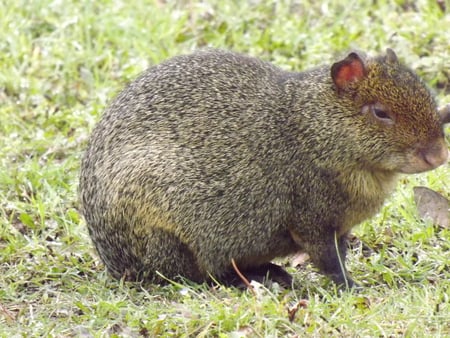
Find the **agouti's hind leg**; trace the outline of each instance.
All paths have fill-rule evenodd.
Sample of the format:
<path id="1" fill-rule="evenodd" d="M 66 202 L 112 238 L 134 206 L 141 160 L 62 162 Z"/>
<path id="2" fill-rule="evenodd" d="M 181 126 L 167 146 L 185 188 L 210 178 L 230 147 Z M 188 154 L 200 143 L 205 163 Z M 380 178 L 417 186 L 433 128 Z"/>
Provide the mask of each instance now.
<path id="1" fill-rule="evenodd" d="M 143 260 L 143 268 L 141 273 L 142 279 L 154 283 L 168 283 L 165 279 L 159 276 L 156 272 L 157 271 L 165 277 L 172 280 L 181 277 L 200 283 L 205 281 L 203 273 L 199 269 L 196 258 L 188 247 L 183 243 L 173 234 L 161 228 L 154 228 L 146 234 L 148 240 L 144 249 L 145 257 Z"/>
<path id="2" fill-rule="evenodd" d="M 292 284 L 292 276 L 287 272 L 280 266 L 269 262 L 259 266 L 255 267 L 247 268 L 239 271 L 250 281 L 253 280 L 258 282 L 262 284 L 266 284 L 271 281 L 276 282 L 283 286 L 283 287 L 290 288 Z M 240 288 L 246 287 L 242 280 L 237 274 L 234 270 L 229 272 L 223 277 L 219 280 L 224 284 L 230 286 L 234 286 Z"/>

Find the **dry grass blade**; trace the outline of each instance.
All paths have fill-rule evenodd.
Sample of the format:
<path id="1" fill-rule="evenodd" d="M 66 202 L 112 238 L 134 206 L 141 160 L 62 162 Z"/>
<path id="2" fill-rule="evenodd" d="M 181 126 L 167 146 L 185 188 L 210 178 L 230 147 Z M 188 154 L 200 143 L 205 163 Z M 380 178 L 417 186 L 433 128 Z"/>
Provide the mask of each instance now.
<path id="1" fill-rule="evenodd" d="M 234 259 L 231 260 L 231 261 L 233 268 L 237 274 L 241 279 L 246 286 L 252 293 L 255 297 L 256 295 L 256 293 L 253 286 L 252 286 L 248 280 L 241 272 L 237 266 L 237 265 Z"/>
<path id="2" fill-rule="evenodd" d="M 14 313 L 13 313 L 7 309 L 4 305 L 0 303 L 0 313 L 2 313 L 6 319 L 7 322 L 11 323 L 15 321 L 15 317 Z"/>

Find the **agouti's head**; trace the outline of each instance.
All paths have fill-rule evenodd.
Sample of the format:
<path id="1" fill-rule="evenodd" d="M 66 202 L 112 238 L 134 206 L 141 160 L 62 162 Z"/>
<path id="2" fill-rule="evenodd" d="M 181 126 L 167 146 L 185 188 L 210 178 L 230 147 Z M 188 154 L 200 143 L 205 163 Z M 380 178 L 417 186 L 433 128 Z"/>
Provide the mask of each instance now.
<path id="1" fill-rule="evenodd" d="M 444 137 L 443 124 L 447 118 L 449 108 L 438 113 L 434 99 L 426 85 L 411 70 L 399 63 L 395 54 L 391 49 L 387 49 L 386 55 L 381 57 L 365 59 L 356 53 L 351 53 L 343 60 L 334 64 L 331 69 L 331 74 L 337 93 L 342 100 L 351 102 L 357 113 L 353 118 L 354 123 L 358 125 L 354 130 L 361 135 L 355 135 L 355 141 L 364 142 L 367 154 L 364 158 L 368 166 L 383 170 L 405 173 L 417 173 L 433 169 L 445 163 L 448 157 L 448 149 Z"/>

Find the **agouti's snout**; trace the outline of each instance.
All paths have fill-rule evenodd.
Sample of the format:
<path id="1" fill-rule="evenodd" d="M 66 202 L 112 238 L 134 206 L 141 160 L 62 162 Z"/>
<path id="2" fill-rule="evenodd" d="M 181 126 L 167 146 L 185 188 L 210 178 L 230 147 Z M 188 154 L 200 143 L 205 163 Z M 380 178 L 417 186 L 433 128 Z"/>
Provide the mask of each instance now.
<path id="1" fill-rule="evenodd" d="M 403 173 L 418 173 L 423 172 L 434 169 L 446 163 L 449 155 L 448 148 L 444 139 L 440 137 L 438 140 L 425 147 L 418 147 L 415 153 L 415 158 L 411 167 L 411 171 L 408 171 L 408 167 Z"/>
<path id="2" fill-rule="evenodd" d="M 446 163 L 448 159 L 449 154 L 448 153 L 448 149 L 444 139 L 439 139 L 438 141 L 422 153 L 424 161 L 429 165 L 429 170 L 436 168 Z"/>

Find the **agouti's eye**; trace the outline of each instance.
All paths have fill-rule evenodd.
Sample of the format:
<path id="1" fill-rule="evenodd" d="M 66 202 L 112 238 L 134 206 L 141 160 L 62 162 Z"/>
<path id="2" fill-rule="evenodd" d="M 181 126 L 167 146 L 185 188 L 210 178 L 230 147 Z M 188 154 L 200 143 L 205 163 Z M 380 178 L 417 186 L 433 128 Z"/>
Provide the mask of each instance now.
<path id="1" fill-rule="evenodd" d="M 380 119 L 388 119 L 390 118 L 388 114 L 383 110 L 377 108 L 373 108 L 373 112 L 377 118 L 378 117 Z"/>
<path id="2" fill-rule="evenodd" d="M 393 118 L 392 117 L 380 103 L 376 103 L 372 105 L 371 105 L 370 109 L 373 116 L 378 120 L 384 123 L 389 124 L 393 124 L 394 122 Z"/>
<path id="3" fill-rule="evenodd" d="M 373 113 L 377 118 L 382 119 L 390 119 L 389 115 L 384 111 L 380 109 L 376 108 L 373 108 Z"/>

